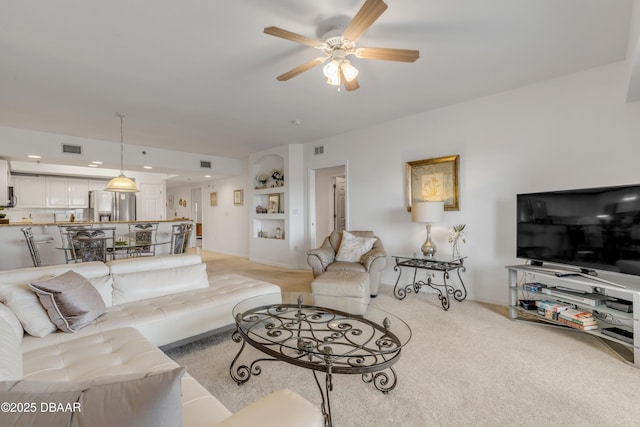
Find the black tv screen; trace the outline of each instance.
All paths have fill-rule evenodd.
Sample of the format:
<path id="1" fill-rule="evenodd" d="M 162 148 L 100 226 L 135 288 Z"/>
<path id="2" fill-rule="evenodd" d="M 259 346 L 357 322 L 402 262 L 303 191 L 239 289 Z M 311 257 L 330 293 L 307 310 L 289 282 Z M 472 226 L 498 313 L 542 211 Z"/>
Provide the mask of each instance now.
<path id="1" fill-rule="evenodd" d="M 535 193 L 517 194 L 517 257 L 528 259 L 536 263 L 549 262 L 576 266 L 589 270 L 605 270 L 636 275 L 640 275 L 640 185 L 620 186 Z"/>

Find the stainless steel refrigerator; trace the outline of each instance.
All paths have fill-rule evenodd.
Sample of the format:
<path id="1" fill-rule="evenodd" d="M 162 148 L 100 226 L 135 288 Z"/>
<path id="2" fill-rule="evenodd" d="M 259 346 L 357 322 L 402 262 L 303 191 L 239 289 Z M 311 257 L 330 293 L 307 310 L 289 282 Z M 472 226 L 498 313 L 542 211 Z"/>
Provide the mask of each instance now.
<path id="1" fill-rule="evenodd" d="M 136 221 L 136 198 L 135 193 L 108 192 L 99 190 L 89 191 L 89 220 L 102 222 L 107 221 Z"/>

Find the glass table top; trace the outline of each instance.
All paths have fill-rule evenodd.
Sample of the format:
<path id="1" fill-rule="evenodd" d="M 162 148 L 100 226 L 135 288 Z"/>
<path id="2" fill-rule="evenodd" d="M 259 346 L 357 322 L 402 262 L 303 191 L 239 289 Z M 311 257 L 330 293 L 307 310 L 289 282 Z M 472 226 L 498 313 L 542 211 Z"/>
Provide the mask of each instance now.
<path id="1" fill-rule="evenodd" d="M 345 358 L 344 365 L 358 365 L 377 364 L 394 357 L 411 338 L 411 329 L 402 319 L 377 307 L 345 298 L 305 293 L 274 293 L 249 298 L 237 304 L 233 309 L 233 315 L 239 332 L 255 346 L 275 349 L 279 357 L 300 358 L 302 353 L 309 357 L 331 357 L 336 364 L 336 359 Z"/>

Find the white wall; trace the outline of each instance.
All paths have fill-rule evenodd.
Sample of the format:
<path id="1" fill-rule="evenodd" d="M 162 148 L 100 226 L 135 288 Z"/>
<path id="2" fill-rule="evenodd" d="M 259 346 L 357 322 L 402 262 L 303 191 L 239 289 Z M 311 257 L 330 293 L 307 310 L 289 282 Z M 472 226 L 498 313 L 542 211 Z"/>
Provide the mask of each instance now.
<path id="1" fill-rule="evenodd" d="M 191 211 L 192 207 L 191 204 L 193 201 L 191 197 L 191 190 L 192 186 L 184 186 L 180 187 L 175 187 L 167 188 L 167 198 L 166 217 L 167 219 L 180 218 L 187 218 L 191 219 Z M 182 206 L 180 202 L 186 200 L 186 206 Z"/>
<path id="2" fill-rule="evenodd" d="M 460 223 L 467 224 L 467 244 L 462 246 L 462 255 L 468 255 L 466 281 L 470 299 L 508 304 L 505 265 L 523 263 L 515 258 L 515 197 L 516 193 L 633 183 L 640 183 L 638 160 L 640 156 L 640 103 L 625 104 L 626 64 L 618 63 L 488 97 L 428 112 L 305 145 L 305 167 L 312 169 L 348 162 L 349 225 L 350 229 L 372 229 L 382 239 L 389 255 L 410 254 L 417 250 L 425 239 L 424 225 L 411 222 L 405 199 L 405 162 L 455 154 L 460 154 L 460 212 L 445 212 L 445 223 L 433 225 L 433 237 L 440 251 L 450 251 L 450 245 L 446 242 L 448 227 Z M 382 276 L 383 284 L 395 284 L 396 274 L 389 265 Z M 313 156 L 313 146 L 324 144 L 325 156 Z"/>
<path id="3" fill-rule="evenodd" d="M 203 224 L 203 249 L 225 254 L 248 257 L 249 251 L 249 209 L 251 204 L 248 198 L 249 181 L 246 173 L 242 176 L 211 181 L 202 187 L 203 204 L 202 208 Z M 244 201 L 242 206 L 234 205 L 234 190 L 243 189 Z M 210 206 L 210 192 L 217 192 L 217 206 Z"/>

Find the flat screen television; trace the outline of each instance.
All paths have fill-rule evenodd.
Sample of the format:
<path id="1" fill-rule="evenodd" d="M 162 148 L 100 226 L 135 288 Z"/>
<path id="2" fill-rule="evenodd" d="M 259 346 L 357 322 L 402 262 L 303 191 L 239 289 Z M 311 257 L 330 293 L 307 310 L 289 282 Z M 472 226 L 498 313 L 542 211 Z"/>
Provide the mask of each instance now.
<path id="1" fill-rule="evenodd" d="M 517 257 L 527 259 L 538 265 L 545 262 L 576 266 L 585 271 L 604 270 L 636 275 L 640 275 L 640 185 L 622 186 L 517 194 Z"/>

